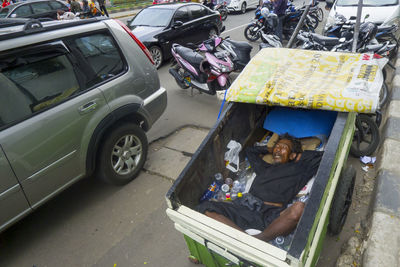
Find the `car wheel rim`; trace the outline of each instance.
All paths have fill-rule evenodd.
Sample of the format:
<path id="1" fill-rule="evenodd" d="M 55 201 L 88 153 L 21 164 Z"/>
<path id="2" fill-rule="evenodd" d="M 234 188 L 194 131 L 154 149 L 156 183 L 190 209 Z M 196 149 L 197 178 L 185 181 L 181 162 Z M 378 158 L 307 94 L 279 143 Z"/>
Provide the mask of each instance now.
<path id="1" fill-rule="evenodd" d="M 246 5 L 244 2 L 241 7 L 241 12 L 244 13 L 246 12 Z"/>
<path id="2" fill-rule="evenodd" d="M 154 49 L 151 49 L 151 54 L 155 63 L 156 66 L 158 67 L 161 63 L 162 59 L 162 55 L 160 50 L 156 48 L 152 48 Z"/>
<path id="3" fill-rule="evenodd" d="M 125 135 L 117 141 L 113 148 L 111 157 L 111 161 L 112 167 L 115 172 L 120 175 L 126 175 L 134 172 L 140 161 L 143 152 L 142 148 L 142 144 L 139 138 L 133 135 Z"/>

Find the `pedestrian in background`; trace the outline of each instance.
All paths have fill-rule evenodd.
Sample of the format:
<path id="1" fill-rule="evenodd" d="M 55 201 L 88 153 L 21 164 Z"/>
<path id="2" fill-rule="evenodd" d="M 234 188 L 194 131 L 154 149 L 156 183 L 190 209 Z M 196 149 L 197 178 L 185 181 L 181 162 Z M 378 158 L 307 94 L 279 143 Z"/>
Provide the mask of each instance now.
<path id="1" fill-rule="evenodd" d="M 10 5 L 10 1 L 8 0 L 3 0 L 2 7 L 3 8 L 9 5 Z"/>
<path id="2" fill-rule="evenodd" d="M 287 7 L 287 0 L 271 0 L 272 3 L 274 8 L 274 12 L 278 17 L 278 23 L 275 33 L 280 39 L 282 43 L 283 22 L 284 18 Z"/>
<path id="3" fill-rule="evenodd" d="M 85 13 L 85 14 L 90 12 L 90 10 L 89 5 L 87 0 L 83 0 L 82 3 L 82 12 Z"/>
<path id="4" fill-rule="evenodd" d="M 108 17 L 109 17 L 109 15 L 106 8 L 105 1 L 106 0 L 97 0 L 101 11 Z"/>
<path id="5" fill-rule="evenodd" d="M 78 12 L 81 12 L 82 10 L 80 5 L 76 0 L 72 0 L 71 5 L 71 12 L 75 14 Z"/>

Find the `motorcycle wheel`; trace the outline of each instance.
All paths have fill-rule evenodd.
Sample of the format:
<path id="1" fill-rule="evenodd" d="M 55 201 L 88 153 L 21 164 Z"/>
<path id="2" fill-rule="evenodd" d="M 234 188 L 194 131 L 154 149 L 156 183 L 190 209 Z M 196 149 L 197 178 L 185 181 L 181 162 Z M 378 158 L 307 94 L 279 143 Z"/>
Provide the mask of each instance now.
<path id="1" fill-rule="evenodd" d="M 311 19 L 307 20 L 309 21 L 309 26 L 315 30 L 318 27 L 319 23 L 319 19 L 314 14 L 310 14 L 309 17 Z"/>
<path id="2" fill-rule="evenodd" d="M 356 157 L 371 155 L 375 151 L 379 144 L 380 140 L 380 135 L 378 126 L 375 122 L 370 116 L 362 114 L 358 114 L 356 118 L 356 127 L 350 151 L 351 154 Z"/>
<path id="3" fill-rule="evenodd" d="M 379 98 L 379 106 L 381 110 L 385 105 L 387 103 L 388 97 L 388 88 L 385 81 L 384 83 L 383 81 L 383 85 L 380 91 Z"/>
<path id="4" fill-rule="evenodd" d="M 261 33 L 259 30 L 258 32 L 259 26 L 255 24 L 251 24 L 247 26 L 244 31 L 244 35 L 246 39 L 253 42 L 257 40 L 261 37 Z M 255 29 L 256 27 L 256 31 Z"/>
<path id="5" fill-rule="evenodd" d="M 317 11 L 317 17 L 319 22 L 322 22 L 324 17 L 324 13 L 322 9 L 322 8 L 319 7 Z"/>

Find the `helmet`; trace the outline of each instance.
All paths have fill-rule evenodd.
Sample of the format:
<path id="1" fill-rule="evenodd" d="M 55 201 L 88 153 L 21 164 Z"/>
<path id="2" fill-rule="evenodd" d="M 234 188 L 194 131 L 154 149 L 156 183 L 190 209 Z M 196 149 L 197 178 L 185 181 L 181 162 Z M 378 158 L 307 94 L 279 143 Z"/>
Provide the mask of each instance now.
<path id="1" fill-rule="evenodd" d="M 377 25 L 371 22 L 365 22 L 360 25 L 359 35 L 359 39 L 360 41 L 363 40 L 364 42 L 368 42 L 374 38 L 377 32 L 378 27 L 377 26 Z"/>
<path id="2" fill-rule="evenodd" d="M 261 10 L 261 14 L 265 19 L 269 14 L 269 9 L 267 7 L 263 7 Z"/>

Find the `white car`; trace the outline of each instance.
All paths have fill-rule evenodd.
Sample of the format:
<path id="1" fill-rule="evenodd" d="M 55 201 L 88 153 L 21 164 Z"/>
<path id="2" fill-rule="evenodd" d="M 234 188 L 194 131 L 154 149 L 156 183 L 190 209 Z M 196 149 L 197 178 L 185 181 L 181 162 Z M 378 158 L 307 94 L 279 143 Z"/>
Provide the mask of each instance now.
<path id="1" fill-rule="evenodd" d="M 364 21 L 370 21 L 379 25 L 390 25 L 394 24 L 399 25 L 400 19 L 400 7 L 399 0 L 363 0 L 363 6 L 362 10 L 361 21 L 363 22 L 367 14 L 370 16 Z M 345 16 L 347 20 L 352 16 L 357 16 L 358 0 L 326 0 L 326 4 L 333 4 L 330 12 L 325 26 L 325 30 L 335 23 L 335 16 L 337 13 Z"/>
<path id="2" fill-rule="evenodd" d="M 227 7 L 229 11 L 230 12 L 234 12 L 239 11 L 244 14 L 248 8 L 254 7 L 255 9 L 259 4 L 259 0 L 231 0 Z"/>

